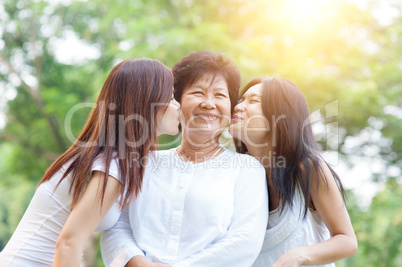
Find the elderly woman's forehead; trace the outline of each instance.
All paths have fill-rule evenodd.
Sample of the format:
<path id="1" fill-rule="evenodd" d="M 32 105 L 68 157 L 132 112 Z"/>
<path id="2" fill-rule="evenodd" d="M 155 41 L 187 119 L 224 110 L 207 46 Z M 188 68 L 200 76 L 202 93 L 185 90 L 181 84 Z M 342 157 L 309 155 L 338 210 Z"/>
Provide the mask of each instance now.
<path id="1" fill-rule="evenodd" d="M 191 86 L 197 85 L 198 84 L 202 84 L 210 86 L 220 83 L 225 83 L 225 85 L 227 85 L 227 81 L 226 80 L 222 75 L 218 74 L 204 74 L 201 76 L 192 83 Z"/>

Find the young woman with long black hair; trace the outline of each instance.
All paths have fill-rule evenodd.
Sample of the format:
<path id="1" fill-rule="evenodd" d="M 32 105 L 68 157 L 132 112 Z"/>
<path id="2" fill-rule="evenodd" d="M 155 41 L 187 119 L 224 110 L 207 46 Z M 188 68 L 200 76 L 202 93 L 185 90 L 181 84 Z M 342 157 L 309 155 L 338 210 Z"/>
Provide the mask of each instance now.
<path id="1" fill-rule="evenodd" d="M 133 197 L 137 196 L 141 189 L 145 165 L 141 164 L 148 155 L 149 151 L 154 150 L 157 145 L 157 136 L 161 134 L 177 134 L 179 121 L 178 110 L 180 106 L 173 98 L 173 76 L 171 70 L 157 60 L 147 59 L 124 60 L 115 66 L 107 78 L 84 128 L 75 143 L 51 165 L 43 177 L 29 206 L 12 237 L 0 255 L 1 266 L 80 266 L 84 244 L 95 230 L 102 231 L 110 228 L 118 221 L 121 209 L 125 207 Z"/>
<path id="2" fill-rule="evenodd" d="M 269 194 L 269 216 L 267 229 L 263 246 L 261 252 L 253 266 L 277 266 L 321 265 L 334 266 L 333 262 L 353 255 L 357 248 L 357 241 L 344 203 L 345 193 L 340 179 L 320 155 L 317 144 L 314 138 L 309 118 L 310 114 L 306 100 L 299 88 L 292 82 L 286 79 L 278 78 L 254 79 L 243 89 L 239 103 L 236 107 L 229 131 L 235 139 L 237 151 L 241 153 L 247 153 L 258 159 L 265 168 Z"/>

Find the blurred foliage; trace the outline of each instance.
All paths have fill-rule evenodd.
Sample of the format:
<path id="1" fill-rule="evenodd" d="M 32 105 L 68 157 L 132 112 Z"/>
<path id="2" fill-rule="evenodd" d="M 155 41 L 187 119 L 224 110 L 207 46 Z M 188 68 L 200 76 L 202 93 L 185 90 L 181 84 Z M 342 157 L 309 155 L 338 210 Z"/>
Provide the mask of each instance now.
<path id="1" fill-rule="evenodd" d="M 353 266 L 382 267 L 400 266 L 402 262 L 402 215 L 400 203 L 402 203 L 402 188 L 395 179 L 391 179 L 385 184 L 385 188 L 374 197 L 371 204 L 366 211 L 361 211 L 358 205 L 359 200 L 349 193 L 350 200 L 348 209 L 359 243 L 359 247 L 356 255 L 350 258 L 340 261 L 336 266 Z"/>
<path id="2" fill-rule="evenodd" d="M 309 102 L 311 110 L 320 110 L 327 123 L 335 119 L 326 117 L 325 105 L 338 99 L 339 110 L 335 120 L 339 123 L 340 145 L 338 151 L 347 163 L 350 156 L 380 157 L 386 168 L 373 174 L 373 178 L 386 183 L 385 189 L 374 198 L 370 207 L 363 211 L 358 201 L 350 191 L 349 211 L 359 240 L 360 249 L 355 257 L 340 262 L 339 266 L 401 266 L 401 202 L 402 132 L 402 44 L 402 4 L 395 0 L 371 0 L 363 1 L 341 0 L 297 1 L 196 0 L 148 1 L 143 0 L 87 1 L 0 0 L 0 110 L 6 114 L 6 126 L 0 129 L 0 248 L 4 247 L 28 204 L 38 182 L 52 161 L 72 144 L 67 132 L 78 135 L 91 108 L 83 108 L 74 113 L 71 125 L 64 125 L 68 111 L 77 104 L 94 101 L 108 73 L 116 63 L 126 58 L 143 57 L 157 58 L 170 67 L 182 57 L 193 51 L 206 49 L 226 54 L 234 59 L 242 72 L 243 86 L 254 77 L 277 76 L 289 78 L 301 88 Z M 384 24 L 372 15 L 385 4 L 397 14 L 389 18 L 391 23 Z M 163 136 L 159 139 L 164 149 L 178 144 L 180 138 Z M 326 140 L 318 138 L 324 148 Z M 377 153 L 366 153 L 371 149 Z"/>

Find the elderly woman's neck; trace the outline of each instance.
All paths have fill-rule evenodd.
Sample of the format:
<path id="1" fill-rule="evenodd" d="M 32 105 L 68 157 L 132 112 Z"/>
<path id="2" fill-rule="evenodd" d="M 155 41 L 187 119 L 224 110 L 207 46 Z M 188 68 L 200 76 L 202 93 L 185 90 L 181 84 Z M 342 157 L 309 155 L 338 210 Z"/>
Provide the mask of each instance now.
<path id="1" fill-rule="evenodd" d="M 196 162 L 202 162 L 220 154 L 222 149 L 218 141 L 218 136 L 217 138 L 205 140 L 204 141 L 200 140 L 194 141 L 196 140 L 188 140 L 185 138 L 182 139 L 182 142 L 177 151 L 182 160 L 187 161 Z"/>

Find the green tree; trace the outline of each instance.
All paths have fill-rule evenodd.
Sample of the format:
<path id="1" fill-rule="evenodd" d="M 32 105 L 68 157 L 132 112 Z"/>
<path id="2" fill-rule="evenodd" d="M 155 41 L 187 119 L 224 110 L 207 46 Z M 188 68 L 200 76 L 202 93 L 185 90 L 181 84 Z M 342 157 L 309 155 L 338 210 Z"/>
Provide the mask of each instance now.
<path id="1" fill-rule="evenodd" d="M 402 262 L 402 217 L 400 205 L 402 198 L 402 186 L 394 179 L 390 179 L 386 184 L 384 189 L 378 193 L 366 211 L 361 211 L 358 205 L 357 207 L 358 199 L 350 199 L 353 204 L 349 207 L 349 211 L 359 243 L 359 248 L 356 255 L 339 263 L 339 266 L 374 266 L 372 267 L 383 266 L 392 267 L 400 266 Z"/>

